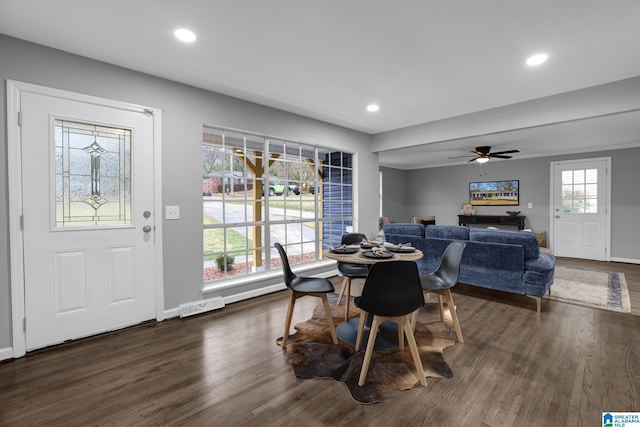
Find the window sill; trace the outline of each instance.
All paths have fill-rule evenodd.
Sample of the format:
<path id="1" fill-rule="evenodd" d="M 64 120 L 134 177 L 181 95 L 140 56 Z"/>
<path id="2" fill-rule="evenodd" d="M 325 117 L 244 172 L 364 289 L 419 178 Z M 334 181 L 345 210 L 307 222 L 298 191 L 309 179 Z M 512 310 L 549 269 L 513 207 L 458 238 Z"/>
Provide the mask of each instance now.
<path id="1" fill-rule="evenodd" d="M 204 283 L 202 291 L 203 294 L 222 291 L 246 285 L 268 281 L 274 279 L 283 277 L 282 270 L 272 271 L 235 278 Z M 302 265 L 292 266 L 293 272 L 300 275 L 330 266 L 336 266 L 336 261 L 332 260 L 322 260 L 317 262 Z M 327 276 L 326 271 L 318 273 L 318 277 L 328 277 L 337 274 L 337 269 L 329 271 L 331 274 Z M 285 289 L 284 282 L 280 282 L 277 286 L 281 289 Z"/>

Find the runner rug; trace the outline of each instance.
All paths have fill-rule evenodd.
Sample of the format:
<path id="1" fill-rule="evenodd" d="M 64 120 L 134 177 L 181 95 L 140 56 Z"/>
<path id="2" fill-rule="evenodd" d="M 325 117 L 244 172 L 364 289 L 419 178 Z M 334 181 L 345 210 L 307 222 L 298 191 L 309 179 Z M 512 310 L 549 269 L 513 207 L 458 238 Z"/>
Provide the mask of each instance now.
<path id="1" fill-rule="evenodd" d="M 311 319 L 295 325 L 296 332 L 288 338 L 287 346 L 283 350 L 287 361 L 293 368 L 295 376 L 300 380 L 313 379 L 330 379 L 344 384 L 355 401 L 365 404 L 376 403 L 394 396 L 403 390 L 411 389 L 415 386 L 422 387 L 418 382 L 414 363 L 408 345 L 402 350 L 374 351 L 364 387 L 357 385 L 364 354 L 364 347 L 361 352 L 355 352 L 354 347 L 339 341 L 338 345 L 332 343 L 322 304 L 318 304 L 315 308 Z M 437 304 L 426 304 L 421 310 L 418 318 L 415 335 L 427 380 L 431 377 L 451 378 L 453 374 L 443 357 L 443 349 L 454 344 L 455 334 L 449 321 L 445 323 L 440 321 Z M 333 322 L 336 326 L 344 320 L 344 306 L 331 302 Z M 350 317 L 359 316 L 359 311 L 353 307 L 350 311 Z M 336 300 L 335 294 L 329 296 L 330 302 Z M 280 346 L 282 337 L 277 340 Z"/>
<path id="2" fill-rule="evenodd" d="M 631 313 L 629 293 L 624 273 L 591 270 L 568 267 L 555 267 L 554 282 L 550 289 L 550 293 L 545 298 L 584 306 L 626 313 Z"/>

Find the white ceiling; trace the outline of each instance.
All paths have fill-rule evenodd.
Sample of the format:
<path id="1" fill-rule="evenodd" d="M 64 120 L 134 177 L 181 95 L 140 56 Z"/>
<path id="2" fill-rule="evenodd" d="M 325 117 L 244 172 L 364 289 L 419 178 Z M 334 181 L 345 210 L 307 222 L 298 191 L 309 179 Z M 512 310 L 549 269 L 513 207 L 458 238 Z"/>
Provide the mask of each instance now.
<path id="1" fill-rule="evenodd" d="M 531 2 L 508 0 L 459 1 L 409 0 L 392 2 L 387 0 L 137 0 L 133 1 L 39 0 L 0 0 L 0 33 L 157 76 L 373 134 L 462 115 L 640 76 L 640 2 L 636 0 L 540 0 Z M 458 156 L 478 145 L 493 145 L 495 150 L 518 148 L 519 141 L 530 141 L 520 158 L 558 152 L 558 137 L 574 140 L 579 131 L 588 139 L 598 132 L 583 119 L 561 125 L 537 127 L 517 132 L 492 133 L 485 144 L 481 136 L 380 152 L 381 164 L 404 168 L 461 162 L 447 157 Z M 598 122 L 640 134 L 638 115 L 626 114 L 619 117 L 603 117 Z M 198 40 L 189 46 L 175 40 L 172 32 L 181 26 L 195 31 Z M 546 51 L 550 61 L 533 69 L 524 64 L 528 55 Z M 371 115 L 364 109 L 371 101 L 380 104 L 380 111 Z M 630 143 L 625 133 L 614 147 Z M 532 144 L 532 138 L 543 138 Z"/>

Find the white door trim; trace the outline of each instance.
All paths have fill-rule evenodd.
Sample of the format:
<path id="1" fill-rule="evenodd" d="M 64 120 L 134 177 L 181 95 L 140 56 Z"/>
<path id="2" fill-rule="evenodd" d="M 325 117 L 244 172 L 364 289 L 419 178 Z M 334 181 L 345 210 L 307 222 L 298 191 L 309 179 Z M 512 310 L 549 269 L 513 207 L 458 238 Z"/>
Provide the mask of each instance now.
<path id="1" fill-rule="evenodd" d="M 606 164 L 606 190 L 607 192 L 605 202 L 606 215 L 605 236 L 605 261 L 611 261 L 611 157 L 601 157 L 597 158 L 589 158 L 560 161 L 554 161 L 550 162 L 550 202 L 549 206 L 550 212 L 550 230 L 549 243 L 553 251 L 554 233 L 554 220 L 555 174 L 555 166 L 558 165 L 580 163 L 594 161 L 604 161 Z"/>
<path id="2" fill-rule="evenodd" d="M 162 231 L 161 141 L 161 110 L 87 95 L 70 92 L 7 79 L 7 105 L 8 166 L 10 262 L 12 337 L 13 357 L 17 358 L 26 355 L 24 271 L 24 255 L 22 221 L 22 180 L 21 129 L 19 120 L 21 92 L 27 92 L 141 113 L 154 115 L 153 132 L 153 166 L 155 237 L 156 321 L 165 320 L 162 251 L 163 244 Z"/>

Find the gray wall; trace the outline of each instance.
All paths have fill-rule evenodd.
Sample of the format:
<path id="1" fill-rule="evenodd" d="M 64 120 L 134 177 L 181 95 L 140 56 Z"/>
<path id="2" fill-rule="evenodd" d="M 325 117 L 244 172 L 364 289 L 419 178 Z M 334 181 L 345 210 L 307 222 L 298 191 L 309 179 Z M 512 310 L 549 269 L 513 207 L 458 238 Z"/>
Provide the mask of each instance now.
<path id="1" fill-rule="evenodd" d="M 387 217 L 394 222 L 409 222 L 411 217 L 406 218 L 406 212 L 405 208 L 406 198 L 405 172 L 401 170 L 385 167 L 380 167 L 383 176 L 382 181 L 382 195 L 383 193 L 382 210 L 383 216 Z"/>
<path id="2" fill-rule="evenodd" d="M 473 181 L 485 181 L 509 179 L 520 179 L 520 206 L 512 209 L 504 206 L 488 207 L 476 207 L 477 214 L 502 214 L 507 210 L 520 210 L 526 217 L 526 227 L 538 232 L 543 231 L 550 232 L 550 162 L 554 161 L 602 157 L 611 157 L 611 188 L 612 210 L 611 257 L 629 260 L 640 260 L 640 229 L 637 225 L 637 219 L 640 215 L 640 191 L 636 188 L 640 180 L 640 148 L 625 149 L 530 159 L 514 159 L 506 161 L 492 161 L 482 166 L 474 164 L 404 171 L 405 201 L 402 215 L 398 213 L 397 218 L 407 220 L 416 215 L 435 215 L 438 224 L 456 224 L 461 205 L 468 201 L 468 182 Z M 383 207 L 398 201 L 395 188 L 388 194 L 385 182 L 383 197 Z M 399 170 L 392 174 L 397 185 Z M 534 204 L 531 209 L 527 208 L 528 203 Z"/>
<path id="3" fill-rule="evenodd" d="M 6 79 L 20 81 L 162 109 L 162 204 L 181 206 L 181 220 L 162 222 L 164 241 L 164 297 L 167 310 L 202 298 L 202 237 L 201 158 L 202 128 L 204 124 L 221 126 L 266 134 L 355 153 L 355 215 L 358 219 L 357 227 L 368 235 L 375 235 L 378 230 L 378 156 L 371 152 L 369 135 L 191 87 L 0 35 L 0 79 L 3 83 L 0 92 L 0 132 L 3 142 L 0 152 L 0 317 L 0 349 L 11 346 L 11 324 L 9 256 L 6 107 Z"/>

